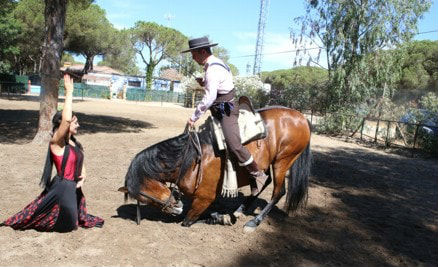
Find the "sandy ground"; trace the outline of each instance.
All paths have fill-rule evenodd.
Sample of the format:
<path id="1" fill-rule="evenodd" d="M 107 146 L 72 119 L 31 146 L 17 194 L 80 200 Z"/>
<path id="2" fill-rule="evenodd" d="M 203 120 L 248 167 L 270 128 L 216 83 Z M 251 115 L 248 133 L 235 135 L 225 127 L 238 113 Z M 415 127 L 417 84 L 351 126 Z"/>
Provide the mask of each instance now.
<path id="1" fill-rule="evenodd" d="M 104 228 L 82 229 L 69 233 L 43 233 L 32 230 L 16 231 L 8 227 L 0 227 L 0 265 L 63 266 L 359 266 L 436 266 L 438 262 L 438 163 L 436 159 L 411 158 L 316 134 L 312 135 L 312 147 L 314 158 L 307 208 L 287 217 L 281 210 L 283 199 L 254 233 L 246 234 L 242 231 L 244 223 L 254 217 L 253 213 L 248 214 L 231 226 L 196 224 L 189 228 L 180 227 L 182 218 L 163 215 L 152 207 L 142 206 L 142 222 L 138 227 L 135 222 L 135 202 L 123 203 L 123 195 L 116 189 L 122 185 L 130 161 L 137 152 L 159 141 L 175 136 L 183 131 L 186 120 L 193 110 L 169 104 L 153 103 L 128 103 L 104 100 L 78 101 L 74 103 L 74 111 L 78 113 L 81 127 L 78 137 L 85 149 L 85 161 L 88 177 L 83 189 L 89 213 L 103 217 L 105 222 Z M 37 99 L 28 97 L 10 98 L 2 97 L 0 103 L 0 222 L 23 208 L 41 192 L 38 183 L 41 175 L 47 147 L 30 144 L 37 125 L 39 103 Z M 271 188 L 267 188 L 257 204 L 263 208 L 270 196 Z M 231 202 L 219 199 L 213 206 L 222 208 Z M 242 193 L 247 194 L 249 188 L 243 188 Z"/>

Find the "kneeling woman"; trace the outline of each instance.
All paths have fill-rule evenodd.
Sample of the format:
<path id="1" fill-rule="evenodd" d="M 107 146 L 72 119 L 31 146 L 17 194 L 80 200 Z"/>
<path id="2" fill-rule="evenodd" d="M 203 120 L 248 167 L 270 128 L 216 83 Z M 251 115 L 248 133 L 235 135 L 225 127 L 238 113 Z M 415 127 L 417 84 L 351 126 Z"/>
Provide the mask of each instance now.
<path id="1" fill-rule="evenodd" d="M 73 81 L 67 73 L 64 75 L 65 95 L 65 102 L 63 111 L 55 114 L 53 118 L 53 135 L 50 143 L 41 183 L 44 189 L 40 196 L 28 205 L 21 211 L 9 218 L 0 225 L 5 226 L 9 226 L 17 230 L 34 229 L 41 231 L 47 231 L 68 232 L 76 229 L 80 226 L 85 228 L 98 227 L 103 227 L 104 220 L 98 217 L 87 214 L 85 202 L 85 198 L 82 192 L 81 187 L 86 176 L 85 168 L 83 168 L 83 152 L 81 144 L 75 139 L 74 135 L 79 127 L 78 118 L 72 114 Z M 57 170 L 57 175 L 51 180 L 52 166 L 54 163 Z"/>

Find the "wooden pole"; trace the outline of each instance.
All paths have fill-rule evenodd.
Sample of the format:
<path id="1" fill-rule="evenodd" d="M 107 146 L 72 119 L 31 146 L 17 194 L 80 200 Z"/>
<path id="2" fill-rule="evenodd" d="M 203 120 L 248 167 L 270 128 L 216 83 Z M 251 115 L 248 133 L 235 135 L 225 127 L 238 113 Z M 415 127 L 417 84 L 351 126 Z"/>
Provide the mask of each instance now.
<path id="1" fill-rule="evenodd" d="M 389 120 L 387 123 L 387 132 L 385 144 L 387 148 L 388 147 L 390 146 L 389 138 L 390 128 L 391 123 Z"/>
<path id="2" fill-rule="evenodd" d="M 375 134 L 374 143 L 377 143 L 377 139 L 378 131 L 379 127 L 380 119 L 378 119 L 377 122 Z"/>
<path id="3" fill-rule="evenodd" d="M 416 124 L 416 128 L 414 136 L 413 146 L 412 148 L 412 152 L 411 156 L 413 157 L 415 149 L 417 137 L 418 134 L 419 124 Z"/>

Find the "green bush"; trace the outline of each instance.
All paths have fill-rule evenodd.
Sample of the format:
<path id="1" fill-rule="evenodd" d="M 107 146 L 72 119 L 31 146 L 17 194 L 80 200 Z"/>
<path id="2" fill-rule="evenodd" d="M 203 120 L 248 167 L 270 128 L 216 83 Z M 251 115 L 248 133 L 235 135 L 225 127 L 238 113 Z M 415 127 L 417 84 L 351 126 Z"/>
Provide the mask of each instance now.
<path id="1" fill-rule="evenodd" d="M 362 121 L 362 117 L 358 116 L 357 117 L 357 113 L 354 109 L 350 108 L 341 107 L 335 111 L 327 113 L 323 118 L 320 124 L 316 128 L 317 132 L 331 135 L 348 134 L 355 130 L 359 126 Z"/>

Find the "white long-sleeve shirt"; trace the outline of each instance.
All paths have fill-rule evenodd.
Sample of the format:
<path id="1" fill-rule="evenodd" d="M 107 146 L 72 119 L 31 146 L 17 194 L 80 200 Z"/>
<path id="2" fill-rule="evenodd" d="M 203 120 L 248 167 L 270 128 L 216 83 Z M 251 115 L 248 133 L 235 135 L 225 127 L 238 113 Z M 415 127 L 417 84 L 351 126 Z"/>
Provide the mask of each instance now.
<path id="1" fill-rule="evenodd" d="M 225 68 L 219 65 L 212 65 L 212 63 L 218 63 L 226 66 L 222 60 L 212 55 L 207 58 L 207 61 L 204 66 L 205 73 L 204 80 L 204 84 L 205 94 L 203 98 L 197 106 L 195 111 L 191 117 L 191 121 L 197 121 L 206 111 L 213 103 L 216 99 L 218 94 L 228 94 L 234 87 L 232 73 Z"/>

